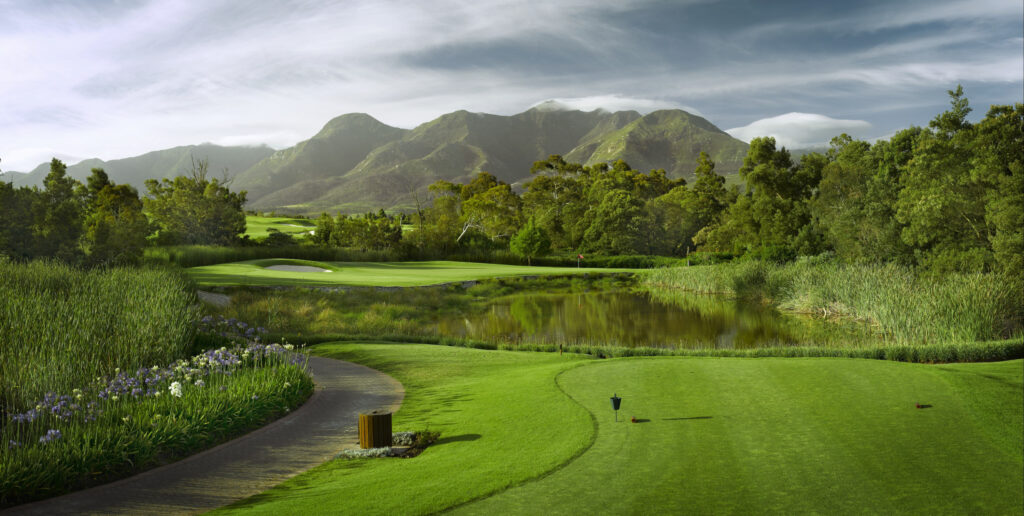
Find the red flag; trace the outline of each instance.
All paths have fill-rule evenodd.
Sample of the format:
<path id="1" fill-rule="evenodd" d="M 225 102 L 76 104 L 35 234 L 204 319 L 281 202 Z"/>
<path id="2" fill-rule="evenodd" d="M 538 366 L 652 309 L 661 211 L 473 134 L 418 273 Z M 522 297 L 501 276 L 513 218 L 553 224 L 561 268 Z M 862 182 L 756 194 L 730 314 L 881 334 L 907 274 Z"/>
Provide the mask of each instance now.
<path id="1" fill-rule="evenodd" d="M 584 259 L 584 256 L 581 254 L 579 254 L 578 257 L 578 259 Z"/>

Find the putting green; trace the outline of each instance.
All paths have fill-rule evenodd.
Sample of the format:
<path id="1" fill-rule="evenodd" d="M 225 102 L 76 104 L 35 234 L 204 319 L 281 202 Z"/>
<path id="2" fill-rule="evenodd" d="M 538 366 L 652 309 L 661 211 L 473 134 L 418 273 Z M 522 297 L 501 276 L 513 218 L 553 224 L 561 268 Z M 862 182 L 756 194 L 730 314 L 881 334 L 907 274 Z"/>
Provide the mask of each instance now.
<path id="1" fill-rule="evenodd" d="M 421 286 L 499 277 L 622 272 L 636 272 L 636 269 L 536 267 L 484 263 L 445 261 L 403 262 L 324 262 L 284 259 L 270 259 L 239 262 L 189 268 L 185 270 L 199 286 L 302 286 L 306 287 L 329 286 Z M 330 273 L 318 272 L 294 272 L 266 269 L 275 265 L 289 265 L 314 267 L 330 270 Z"/>
<path id="2" fill-rule="evenodd" d="M 315 353 L 360 362 L 397 377 L 405 386 L 407 397 L 396 417 L 396 431 L 428 427 L 442 432 L 442 440 L 415 459 L 333 461 L 230 508 L 263 513 L 432 513 L 448 508 L 470 514 L 603 513 L 890 513 L 894 512 L 1000 514 L 1020 513 L 1024 462 L 1024 361 L 973 364 L 929 365 L 850 359 L 728 359 L 671 357 L 595 360 L 550 354 L 514 353 L 413 345 L 335 344 L 315 347 Z M 624 399 L 619 423 L 614 422 L 608 397 L 615 391 Z"/>
<path id="3" fill-rule="evenodd" d="M 300 218 L 280 217 L 265 217 L 246 215 L 246 235 L 252 238 L 261 238 L 266 237 L 269 233 L 269 229 L 275 229 L 281 232 L 296 235 L 306 234 L 311 230 L 315 229 L 316 224 L 312 220 Z"/>

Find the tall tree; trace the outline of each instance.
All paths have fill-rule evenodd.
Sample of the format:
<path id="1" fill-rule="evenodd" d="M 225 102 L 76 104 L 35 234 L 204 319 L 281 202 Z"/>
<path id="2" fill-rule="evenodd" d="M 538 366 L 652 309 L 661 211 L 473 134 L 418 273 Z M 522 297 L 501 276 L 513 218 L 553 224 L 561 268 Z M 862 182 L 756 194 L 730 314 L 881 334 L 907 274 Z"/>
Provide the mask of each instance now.
<path id="1" fill-rule="evenodd" d="M 187 175 L 160 181 L 153 179 L 145 181 L 150 196 L 143 201 L 146 212 L 160 228 L 159 242 L 170 243 L 229 245 L 237 242 L 240 234 L 244 233 L 246 225 L 243 207 L 246 201 L 246 191 L 232 192 L 227 185 L 228 180 L 208 179 L 208 161 L 204 160 L 193 160 L 192 168 Z"/>
<path id="2" fill-rule="evenodd" d="M 114 185 L 102 169 L 94 169 L 87 182 L 90 200 L 89 213 L 85 221 L 85 232 L 83 236 L 83 246 L 88 253 L 90 262 L 99 265 L 131 264 L 136 263 L 141 259 L 147 236 L 152 232 L 152 226 L 143 212 L 143 207 L 137 191 L 129 185 Z"/>
<path id="3" fill-rule="evenodd" d="M 510 241 L 510 250 L 518 256 L 524 257 L 528 260 L 528 265 L 532 265 L 532 257 L 542 257 L 550 252 L 551 243 L 544 230 L 540 227 L 536 225 L 535 221 L 531 217 L 526 223 Z"/>
<path id="4" fill-rule="evenodd" d="M 85 213 L 85 201 L 80 194 L 81 184 L 66 174 L 66 164 L 55 158 L 51 162 L 50 171 L 44 180 L 45 189 L 41 194 L 36 208 L 35 225 L 36 251 L 38 255 L 51 257 L 64 262 L 78 262 L 82 256 L 79 239 L 83 231 L 83 221 Z"/>
<path id="5" fill-rule="evenodd" d="M 915 248 L 917 262 L 936 270 L 982 270 L 991 265 L 993 258 L 989 245 L 992 229 L 987 225 L 985 206 L 986 191 L 991 187 L 985 180 L 971 174 L 975 128 L 967 119 L 970 110 L 961 86 L 950 92 L 951 108 L 931 121 L 929 130 L 921 132 L 915 143 L 913 156 L 902 179 L 902 188 L 896 203 L 896 217 L 904 226 L 901 233 L 902 241 Z"/>

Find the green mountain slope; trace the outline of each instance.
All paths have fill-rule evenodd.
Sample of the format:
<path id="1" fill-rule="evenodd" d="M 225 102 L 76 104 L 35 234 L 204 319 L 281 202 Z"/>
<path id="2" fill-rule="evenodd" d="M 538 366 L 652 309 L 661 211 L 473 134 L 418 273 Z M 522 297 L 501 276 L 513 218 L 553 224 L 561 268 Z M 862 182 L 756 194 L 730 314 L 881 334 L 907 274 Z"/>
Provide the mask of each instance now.
<path id="1" fill-rule="evenodd" d="M 330 211 L 359 212 L 381 208 L 407 209 L 413 206 L 417 197 L 424 198 L 424 187 L 440 179 L 462 183 L 484 170 L 509 183 L 528 181 L 531 164 L 552 154 L 564 154 L 568 160 L 589 163 L 624 159 L 637 169 L 665 168 L 673 178 L 691 176 L 700 150 L 715 157 L 721 174 L 736 173 L 748 148 L 704 119 L 678 110 L 659 111 L 643 116 L 634 111 L 612 113 L 600 110 L 588 112 L 558 109 L 544 104 L 511 117 L 457 110 L 400 134 L 397 129 L 385 133 L 381 127 L 373 126 L 374 136 L 353 145 L 351 132 L 335 131 L 327 138 L 320 135 L 293 148 L 282 150 L 239 177 L 236 186 L 250 190 L 250 207 L 258 209 L 281 209 L 304 212 Z M 371 150 L 366 150 L 373 138 L 392 139 Z M 341 152 L 331 159 L 330 149 L 358 148 L 359 152 Z M 324 148 L 312 149 L 309 142 L 321 141 Z M 365 150 L 365 158 L 354 164 L 354 157 Z M 288 161 L 289 166 L 271 166 Z"/>
<path id="2" fill-rule="evenodd" d="M 220 178 L 226 168 L 229 177 L 234 177 L 241 172 L 247 170 L 274 152 L 271 148 L 265 146 L 253 147 L 227 147 L 210 144 L 202 144 L 178 147 L 151 152 L 135 157 L 105 161 L 98 159 L 90 159 L 68 166 L 67 172 L 72 177 L 84 182 L 91 172 L 91 168 L 103 168 L 113 182 L 120 184 L 130 184 L 135 187 L 142 193 L 146 192 L 144 181 L 151 178 L 159 179 L 175 177 L 189 172 L 192 167 L 192 158 L 208 160 L 210 175 Z M 17 178 L 15 186 L 42 186 L 44 178 L 49 172 L 49 162 L 41 164 L 30 172 Z"/>
<path id="3" fill-rule="evenodd" d="M 590 164 L 623 159 L 637 170 L 664 168 L 670 177 L 692 177 L 696 159 L 701 151 L 707 152 L 716 163 L 716 169 L 720 174 L 727 175 L 736 173 L 742 164 L 748 146 L 719 129 L 705 119 L 680 110 L 660 110 L 635 119 L 619 129 L 595 137 L 566 155 L 567 160 Z"/>
<path id="4" fill-rule="evenodd" d="M 299 143 L 295 146 L 274 153 L 239 175 L 233 184 L 235 188 L 247 190 L 252 201 L 270 196 L 271 204 L 283 205 L 292 204 L 315 198 L 317 192 L 324 193 L 318 186 L 324 180 L 343 175 L 365 159 L 370 152 L 379 147 L 400 138 L 409 131 L 385 125 L 367 114 L 355 113 L 340 116 L 329 121 L 313 138 Z"/>

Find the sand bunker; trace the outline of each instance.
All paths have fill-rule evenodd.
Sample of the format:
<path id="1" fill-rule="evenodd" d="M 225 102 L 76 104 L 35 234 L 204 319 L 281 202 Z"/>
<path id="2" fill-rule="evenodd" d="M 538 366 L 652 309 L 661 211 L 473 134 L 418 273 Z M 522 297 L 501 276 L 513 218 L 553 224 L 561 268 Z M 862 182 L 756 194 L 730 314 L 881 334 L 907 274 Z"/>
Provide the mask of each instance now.
<path id="1" fill-rule="evenodd" d="M 274 265 L 265 267 L 265 269 L 278 271 L 293 272 L 332 272 L 329 270 L 312 266 L 290 265 Z"/>

